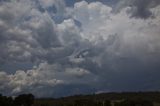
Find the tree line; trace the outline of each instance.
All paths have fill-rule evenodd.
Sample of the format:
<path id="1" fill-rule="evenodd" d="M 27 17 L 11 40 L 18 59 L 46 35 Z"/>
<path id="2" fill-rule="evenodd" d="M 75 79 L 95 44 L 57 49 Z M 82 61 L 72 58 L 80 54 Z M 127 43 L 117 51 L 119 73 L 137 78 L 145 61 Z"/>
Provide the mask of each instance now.
<path id="1" fill-rule="evenodd" d="M 0 96 L 0 106 L 32 106 L 34 102 L 34 95 L 30 94 L 22 94 L 14 98 L 13 97 L 3 96 L 1 93 Z"/>
<path id="2" fill-rule="evenodd" d="M 154 106 L 153 101 L 151 101 L 143 99 L 127 99 L 114 101 L 105 99 L 106 100 L 100 100 L 84 99 L 75 99 L 77 100 L 72 100 L 66 101 L 62 100 L 53 102 L 55 101 L 53 100 L 52 104 L 49 100 L 47 103 L 47 99 L 45 102 L 41 102 L 41 103 L 34 105 L 37 106 Z"/>
<path id="3" fill-rule="evenodd" d="M 30 94 L 22 94 L 18 96 L 14 97 L 4 96 L 0 94 L 0 106 L 154 106 L 154 103 L 160 103 L 160 93 L 158 92 L 142 92 L 132 93 L 128 92 L 130 93 L 104 93 L 100 94 L 84 95 L 78 95 L 66 97 L 56 98 L 43 98 L 39 99 L 37 98 L 35 99 L 34 95 Z"/>
<path id="4" fill-rule="evenodd" d="M 36 99 L 35 102 L 34 106 L 154 106 L 155 103 L 160 103 L 160 92 L 123 92 L 121 93 L 104 93 L 100 94 L 82 95 L 77 95 L 65 97 L 63 97 L 55 99 L 55 98 L 46 99 L 40 98 L 42 99 Z"/>

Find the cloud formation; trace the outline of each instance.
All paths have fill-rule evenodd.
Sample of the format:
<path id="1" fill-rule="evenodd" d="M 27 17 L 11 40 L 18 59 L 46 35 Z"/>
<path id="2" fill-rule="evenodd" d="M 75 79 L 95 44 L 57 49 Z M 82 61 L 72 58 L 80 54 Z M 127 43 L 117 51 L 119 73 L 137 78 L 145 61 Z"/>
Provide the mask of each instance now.
<path id="1" fill-rule="evenodd" d="M 120 0 L 117 4 L 116 8 L 115 10 L 117 11 L 127 6 L 131 6 L 132 8 L 132 10 L 130 12 L 132 13 L 132 17 L 142 18 L 146 19 L 146 18 L 154 16 L 150 10 L 150 9 L 155 7 L 159 5 L 160 3 L 160 1 L 158 0 Z"/>
<path id="2" fill-rule="evenodd" d="M 30 92 L 40 97 L 45 96 L 60 96 L 84 93 L 90 93 L 102 91 L 122 91 L 155 90 L 159 90 L 160 60 L 160 39 L 159 35 L 160 31 L 160 8 L 159 1 L 155 0 L 142 3 L 143 0 L 137 1 L 138 0 L 130 1 L 122 0 L 119 2 L 115 2 L 115 7 L 97 1 L 91 2 L 82 1 L 78 2 L 75 2 L 73 6 L 67 7 L 64 0 L 38 0 L 34 1 L 30 0 L 11 0 L 6 1 L 0 1 L 0 62 L 0 93 L 3 93 L 7 95 L 13 95 Z M 119 12 L 115 10 L 119 8 Z"/>

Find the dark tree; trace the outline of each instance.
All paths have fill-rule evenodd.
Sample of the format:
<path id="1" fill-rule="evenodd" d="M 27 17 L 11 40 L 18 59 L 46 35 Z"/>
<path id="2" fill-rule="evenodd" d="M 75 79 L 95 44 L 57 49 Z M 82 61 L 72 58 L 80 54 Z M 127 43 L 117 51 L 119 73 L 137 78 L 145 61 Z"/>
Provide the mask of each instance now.
<path id="1" fill-rule="evenodd" d="M 21 94 L 23 95 L 19 95 L 19 96 L 15 98 L 14 103 L 15 106 L 31 106 L 34 102 L 34 96 L 31 94 Z"/>
<path id="2" fill-rule="evenodd" d="M 103 102 L 104 105 L 102 106 L 111 106 L 111 101 L 109 100 L 104 100 L 104 104 Z"/>
<path id="3" fill-rule="evenodd" d="M 0 93 L 0 106 L 13 106 L 13 99 L 10 97 L 2 96 Z"/>
<path id="4" fill-rule="evenodd" d="M 74 106 L 95 106 L 96 104 L 93 100 L 89 99 L 78 99 L 74 101 Z"/>

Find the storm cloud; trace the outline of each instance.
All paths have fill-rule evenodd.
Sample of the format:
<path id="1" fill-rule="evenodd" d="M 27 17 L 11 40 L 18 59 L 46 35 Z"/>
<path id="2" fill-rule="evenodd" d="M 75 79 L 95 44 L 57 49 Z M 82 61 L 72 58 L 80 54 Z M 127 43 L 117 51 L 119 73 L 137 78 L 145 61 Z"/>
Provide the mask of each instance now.
<path id="1" fill-rule="evenodd" d="M 132 13 L 132 17 L 140 18 L 144 18 L 145 19 L 149 17 L 154 17 L 154 13 L 153 15 L 151 11 L 150 10 L 150 9 L 155 7 L 159 5 L 160 3 L 160 1 L 158 0 L 121 0 L 117 2 L 116 9 L 115 9 L 116 11 L 121 10 L 121 9 L 127 7 L 125 6 L 129 6 L 133 8 L 132 9 L 130 12 Z"/>
<path id="2" fill-rule="evenodd" d="M 32 93 L 39 97 L 56 97 L 76 94 L 115 91 L 135 91 L 160 90 L 159 82 L 160 70 L 160 5 L 158 0 L 135 0 L 107 1 L 109 2 L 101 1 L 86 1 L 72 2 L 70 6 L 67 1 L 59 0 L 10 0 L 6 1 L 2 0 L 0 2 L 0 93 L 7 95 L 16 95 L 22 93 Z"/>

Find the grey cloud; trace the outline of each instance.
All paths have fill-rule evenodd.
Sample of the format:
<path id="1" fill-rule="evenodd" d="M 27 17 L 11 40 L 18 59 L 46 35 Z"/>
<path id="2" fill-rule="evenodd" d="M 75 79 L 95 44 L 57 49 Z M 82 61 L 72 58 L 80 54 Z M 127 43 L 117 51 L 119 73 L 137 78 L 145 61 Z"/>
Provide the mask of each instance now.
<path id="1" fill-rule="evenodd" d="M 0 92 L 9 95 L 15 95 L 22 93 L 30 92 L 40 97 L 45 96 L 61 96 L 82 93 L 90 93 L 98 91 L 109 91 L 132 90 L 146 90 L 150 89 L 155 90 L 159 89 L 159 71 L 160 56 L 159 35 L 160 31 L 159 29 L 160 25 L 159 20 L 160 15 L 158 1 L 153 2 L 147 1 L 146 6 L 142 6 L 142 9 L 149 10 L 156 18 L 146 18 L 146 20 L 139 18 L 130 18 L 133 14 L 133 10 L 138 17 L 142 11 L 139 7 L 141 3 L 137 1 L 128 1 L 128 3 L 122 1 L 118 4 L 120 11 L 115 14 L 111 12 L 114 8 L 99 2 L 89 2 L 83 1 L 75 3 L 73 7 L 66 7 L 66 6 L 63 0 L 39 0 L 35 2 L 33 1 L 18 0 L 16 1 L 2 2 L 0 8 L 0 47 L 1 51 L 0 56 Z M 130 4 L 134 4 L 133 8 L 129 6 Z M 53 10 L 52 6 L 58 10 Z M 60 21 L 56 19 L 60 17 Z M 132 11 L 131 14 L 127 12 Z"/>
<path id="2" fill-rule="evenodd" d="M 150 9 L 155 7 L 159 5 L 160 5 L 160 1 L 158 0 L 122 0 L 116 3 L 118 4 L 114 7 L 116 8 L 115 11 L 119 11 L 121 8 L 126 8 L 124 7 L 128 6 L 132 7 L 132 9 L 131 11 L 128 12 L 132 13 L 132 17 L 144 18 L 145 19 L 149 17 L 152 17 L 153 15 L 151 11 L 150 10 Z"/>
<path id="3" fill-rule="evenodd" d="M 84 69 L 78 68 L 68 68 L 67 70 L 66 68 L 66 73 L 67 73 L 72 76 L 83 77 L 85 75 L 90 74 L 90 72 Z"/>
<path id="4" fill-rule="evenodd" d="M 63 86 L 73 84 L 73 85 L 78 83 L 87 84 L 92 81 L 92 77 L 95 77 L 92 75 L 90 75 L 90 72 L 84 69 L 80 68 L 69 68 L 62 66 L 59 64 L 53 64 L 51 65 L 46 63 L 42 63 L 37 67 L 35 67 L 31 70 L 27 70 L 26 72 L 22 70 L 18 70 L 14 75 L 8 75 L 8 74 L 4 72 L 0 72 L 0 77 L 1 75 L 0 82 L 1 87 L 0 89 L 2 92 L 5 88 L 7 92 L 8 90 L 8 94 L 16 95 L 17 94 L 25 92 L 31 92 L 37 95 L 37 96 L 39 95 L 37 91 L 38 91 L 47 87 L 48 87 L 48 91 L 44 91 L 43 95 L 45 96 L 49 93 L 47 92 L 53 92 L 51 88 L 54 88 L 58 86 Z M 61 91 L 56 91 L 59 92 Z M 63 70 L 64 69 L 66 70 Z"/>
<path id="5" fill-rule="evenodd" d="M 32 5 L 32 2 L 26 1 L 20 0 L 22 1 L 19 1 L 4 3 L 2 7 L 1 8 L 1 24 L 2 30 L 3 30 L 0 36 L 2 41 L 1 44 L 2 51 L 1 58 L 5 57 L 9 59 L 1 59 L 1 61 L 12 60 L 20 60 L 24 61 L 29 59 L 39 58 L 41 55 L 43 58 L 43 55 L 46 54 L 45 48 L 55 47 L 59 46 L 59 42 L 57 37 L 56 36 L 54 25 L 54 21 L 48 15 L 48 13 L 42 13 Z M 10 19 L 6 20 L 7 18 L 5 17 L 11 17 Z M 28 17 L 32 17 L 28 19 L 24 19 Z M 9 8 L 6 7 L 8 6 Z"/>

